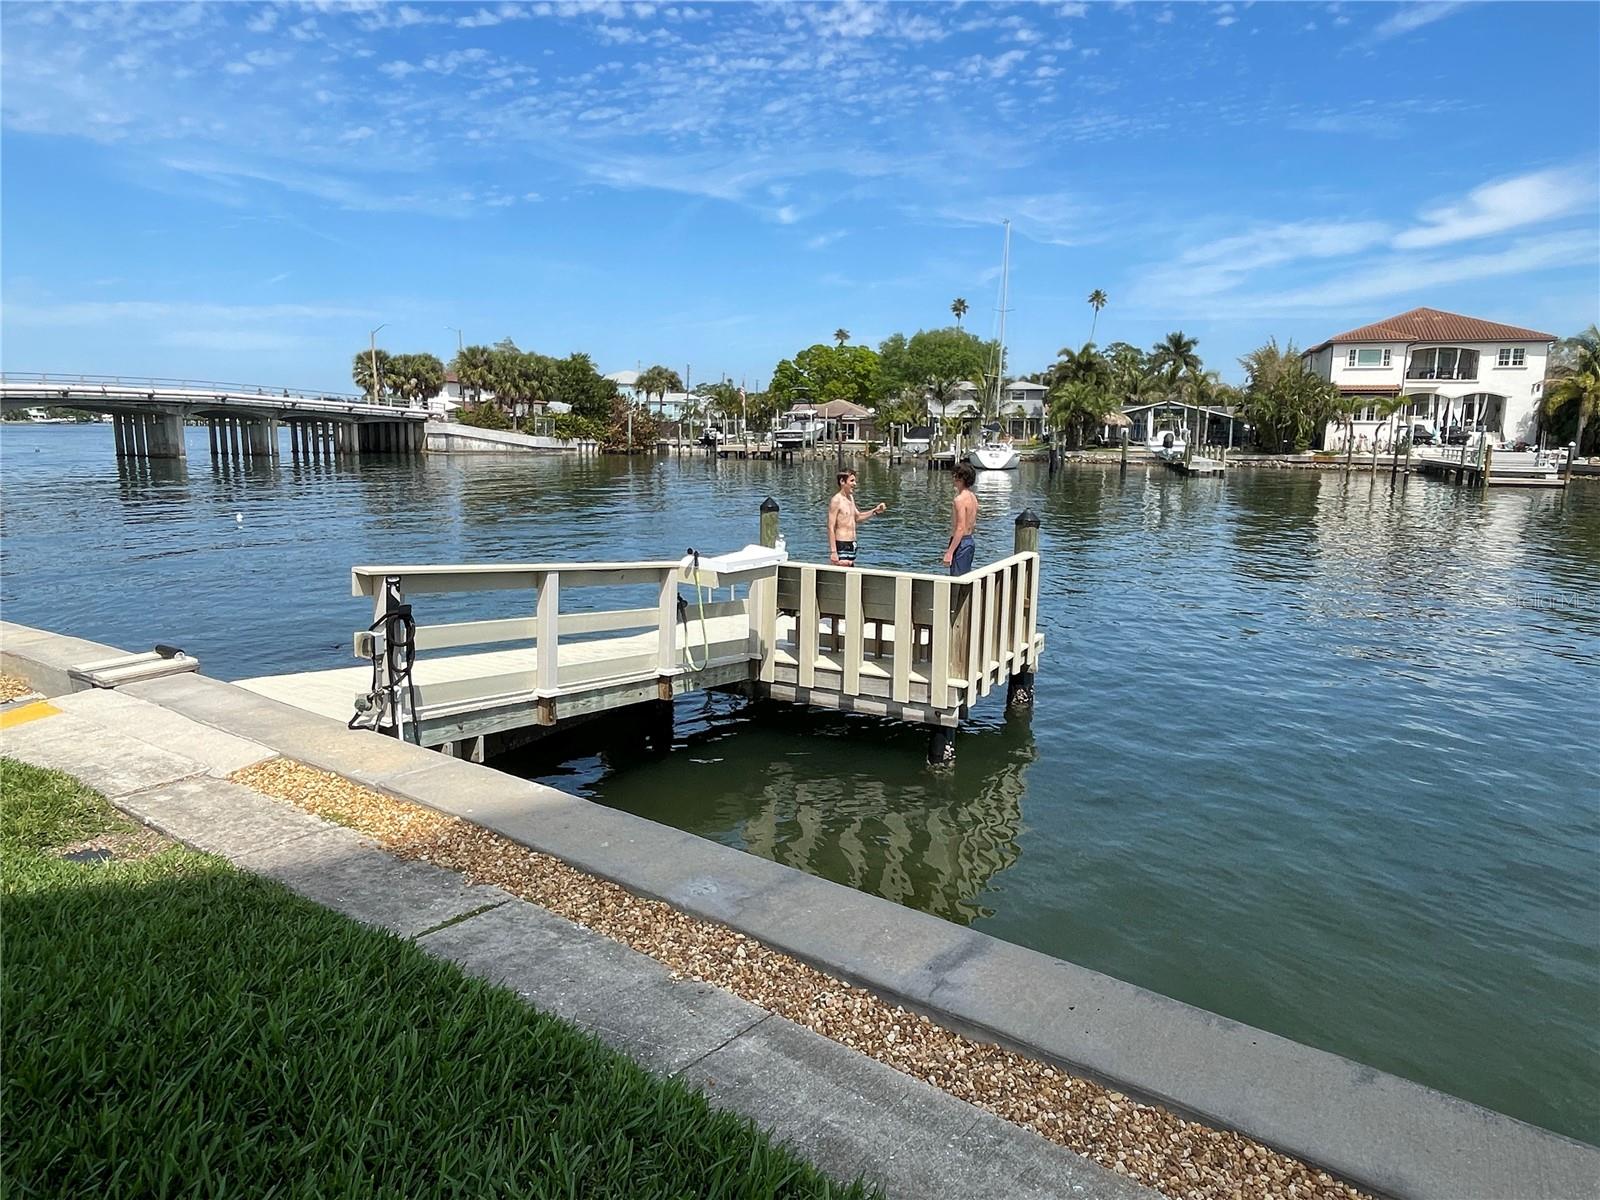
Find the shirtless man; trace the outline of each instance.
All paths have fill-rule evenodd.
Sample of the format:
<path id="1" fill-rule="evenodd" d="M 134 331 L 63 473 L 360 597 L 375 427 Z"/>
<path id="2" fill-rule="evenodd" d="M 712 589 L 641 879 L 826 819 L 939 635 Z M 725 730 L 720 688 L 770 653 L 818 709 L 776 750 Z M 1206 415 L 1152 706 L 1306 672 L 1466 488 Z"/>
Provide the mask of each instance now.
<path id="1" fill-rule="evenodd" d="M 857 556 L 856 525 L 886 511 L 886 504 L 880 503 L 870 510 L 861 510 L 856 507 L 854 496 L 857 480 L 853 471 L 840 471 L 837 477 L 839 491 L 830 499 L 827 522 L 830 562 L 837 565 L 855 566 Z"/>
<path id="2" fill-rule="evenodd" d="M 970 463 L 957 463 L 953 471 L 955 490 L 952 506 L 952 533 L 942 561 L 950 567 L 951 576 L 960 576 L 971 570 L 975 553 L 974 535 L 978 511 L 976 499 L 971 490 L 976 474 Z"/>

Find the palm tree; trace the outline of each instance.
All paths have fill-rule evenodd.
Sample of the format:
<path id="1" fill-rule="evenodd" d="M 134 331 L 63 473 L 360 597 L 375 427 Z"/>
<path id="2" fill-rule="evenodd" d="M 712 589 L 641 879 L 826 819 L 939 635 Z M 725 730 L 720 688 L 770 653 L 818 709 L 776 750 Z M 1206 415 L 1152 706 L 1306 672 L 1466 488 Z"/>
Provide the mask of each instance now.
<path id="1" fill-rule="evenodd" d="M 958 297 L 952 303 L 950 307 L 953 314 L 955 316 L 958 328 L 960 328 L 962 320 L 969 310 L 968 302 L 963 298 Z"/>
<path id="2" fill-rule="evenodd" d="M 1551 380 L 1546 386 L 1540 406 L 1541 419 L 1547 429 L 1559 422 L 1563 427 L 1568 419 L 1575 418 L 1576 428 L 1572 441 L 1577 445 L 1576 454 L 1583 454 L 1585 428 L 1591 419 L 1600 418 L 1600 329 L 1592 325 L 1588 329 L 1564 342 L 1559 350 L 1560 360 L 1551 370 Z"/>
<path id="3" fill-rule="evenodd" d="M 1180 331 L 1173 331 L 1153 347 L 1148 365 L 1152 371 L 1165 376 L 1169 389 L 1176 391 L 1180 377 L 1200 369 L 1201 361 L 1196 352 L 1197 339 L 1185 335 Z"/>
<path id="4" fill-rule="evenodd" d="M 1098 313 L 1109 301 L 1103 289 L 1095 288 L 1086 300 L 1094 311 L 1089 342 L 1093 343 L 1095 339 L 1095 330 L 1097 326 Z"/>
<path id="5" fill-rule="evenodd" d="M 457 376 L 458 385 L 464 396 L 467 391 L 472 392 L 474 404 L 481 401 L 483 391 L 493 386 L 494 353 L 488 346 L 474 345 L 462 348 L 451 362 L 451 368 Z"/>
<path id="6" fill-rule="evenodd" d="M 846 329 L 841 327 L 835 330 L 833 337 L 841 347 L 850 339 L 851 333 Z"/>

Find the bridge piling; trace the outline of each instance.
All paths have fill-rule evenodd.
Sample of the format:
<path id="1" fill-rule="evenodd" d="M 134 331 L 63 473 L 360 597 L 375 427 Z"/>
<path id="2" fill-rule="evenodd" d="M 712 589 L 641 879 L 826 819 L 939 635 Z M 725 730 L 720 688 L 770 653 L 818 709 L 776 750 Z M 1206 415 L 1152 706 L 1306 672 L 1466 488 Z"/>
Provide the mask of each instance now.
<path id="1" fill-rule="evenodd" d="M 136 414 L 134 421 L 135 443 L 135 457 L 142 458 L 148 458 L 147 418 L 146 414 Z"/>
<path id="2" fill-rule="evenodd" d="M 120 459 L 126 457 L 124 429 L 124 418 L 122 414 L 113 414 L 113 428 L 116 451 L 116 456 Z"/>

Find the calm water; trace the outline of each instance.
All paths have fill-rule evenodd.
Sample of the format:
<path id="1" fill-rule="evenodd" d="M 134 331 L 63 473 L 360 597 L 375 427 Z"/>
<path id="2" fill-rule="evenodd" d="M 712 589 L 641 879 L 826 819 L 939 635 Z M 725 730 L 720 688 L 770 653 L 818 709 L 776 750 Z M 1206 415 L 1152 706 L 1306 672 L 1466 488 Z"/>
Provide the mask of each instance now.
<path id="1" fill-rule="evenodd" d="M 1600 1136 L 1600 487 L 1475 495 L 1438 484 L 1307 472 L 1238 472 L 1223 482 L 1082 467 L 1055 475 L 1031 468 L 980 481 L 982 561 L 1010 551 L 1012 515 L 1029 505 L 1043 516 L 1045 659 L 1032 718 L 1007 719 L 997 695 L 976 713 L 949 774 L 925 769 L 921 733 L 864 719 L 783 711 L 757 714 L 728 699 L 679 701 L 677 746 L 664 759 L 574 741 L 516 766 L 561 787 L 828 876 L 1597 1143 Z M 657 557 L 754 541 L 758 500 L 776 496 L 792 554 L 819 556 L 829 467 L 693 462 L 442 461 L 216 470 L 191 430 L 189 468 L 117 469 L 109 427 L 2 428 L 4 616 L 130 647 L 174 640 L 224 679 L 342 664 L 365 606 L 347 595 L 353 562 Z M 864 530 L 863 561 L 901 568 L 937 568 L 949 478 L 868 464 L 860 495 L 891 510 Z"/>

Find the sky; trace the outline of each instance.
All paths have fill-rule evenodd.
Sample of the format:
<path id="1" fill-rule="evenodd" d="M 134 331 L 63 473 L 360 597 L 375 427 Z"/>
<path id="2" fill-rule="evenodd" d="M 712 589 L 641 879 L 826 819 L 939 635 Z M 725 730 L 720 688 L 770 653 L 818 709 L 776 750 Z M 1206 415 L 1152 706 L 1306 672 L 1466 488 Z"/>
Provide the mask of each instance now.
<path id="1" fill-rule="evenodd" d="M 1150 345 L 1174 328 L 1196 337 L 1206 364 L 1237 380 L 1237 358 L 1271 337 L 1304 345 L 1421 304 L 1568 336 L 1600 318 L 1600 4 L 1413 3 L 666 4 L 547 2 L 0 5 L 0 361 L 6 370 L 148 375 L 350 390 L 350 359 L 374 330 L 387 350 L 452 355 L 457 344 L 512 338 L 525 350 L 589 353 L 605 372 L 662 362 L 699 381 L 725 376 L 758 388 L 779 359 L 846 328 L 858 344 L 951 323 L 951 300 L 968 300 L 967 327 L 991 336 L 998 320 L 1003 218 L 1013 223 L 1006 335 L 1014 371 L 1033 372 L 1091 334 L 1090 291 L 1107 292 L 1095 339 Z"/>

